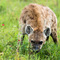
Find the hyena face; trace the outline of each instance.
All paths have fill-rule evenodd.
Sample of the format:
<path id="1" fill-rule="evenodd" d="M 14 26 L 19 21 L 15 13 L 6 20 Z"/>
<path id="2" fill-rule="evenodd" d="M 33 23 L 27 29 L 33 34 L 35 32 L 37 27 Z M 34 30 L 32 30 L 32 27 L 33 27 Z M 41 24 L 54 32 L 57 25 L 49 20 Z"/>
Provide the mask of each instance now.
<path id="1" fill-rule="evenodd" d="M 45 42 L 47 38 L 50 34 L 50 30 L 51 29 L 47 28 L 42 32 L 39 31 L 39 29 L 35 30 L 30 26 L 26 26 L 25 31 L 27 35 L 28 33 L 29 39 L 29 41 L 31 44 L 33 51 L 39 52 Z"/>

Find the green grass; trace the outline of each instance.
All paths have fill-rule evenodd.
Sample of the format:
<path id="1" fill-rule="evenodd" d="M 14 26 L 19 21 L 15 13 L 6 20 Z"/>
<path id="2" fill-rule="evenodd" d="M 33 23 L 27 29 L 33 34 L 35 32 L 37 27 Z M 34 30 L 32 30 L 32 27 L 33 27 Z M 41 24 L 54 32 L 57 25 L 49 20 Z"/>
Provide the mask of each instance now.
<path id="1" fill-rule="evenodd" d="M 18 37 L 19 29 L 18 31 L 19 27 L 19 21 L 21 12 L 23 8 L 27 5 L 31 3 L 35 3 L 42 4 L 48 6 L 54 11 L 57 16 L 58 22 L 57 21 L 58 25 L 57 31 L 58 29 L 57 34 L 58 32 L 58 40 L 60 40 L 60 4 L 58 4 L 58 8 L 57 10 L 56 0 L 45 0 L 47 1 L 43 0 L 32 0 L 34 1 L 30 0 L 25 0 L 27 1 L 21 0 L 0 0 L 0 60 L 20 60 L 18 59 L 24 60 L 28 60 L 29 56 L 29 49 L 28 48 L 29 46 L 27 40 L 28 42 L 28 38 L 26 35 L 24 42 L 22 46 L 20 46 L 19 51 L 19 53 L 16 52 L 17 46 Z M 31 54 L 30 59 L 33 60 L 60 60 L 60 41 L 59 41 L 58 47 L 54 44 L 52 38 L 50 37 L 49 41 L 46 42 L 46 43 L 38 54 Z M 4 26 L 1 25 L 4 24 Z M 60 2 L 59 0 L 58 2 Z"/>

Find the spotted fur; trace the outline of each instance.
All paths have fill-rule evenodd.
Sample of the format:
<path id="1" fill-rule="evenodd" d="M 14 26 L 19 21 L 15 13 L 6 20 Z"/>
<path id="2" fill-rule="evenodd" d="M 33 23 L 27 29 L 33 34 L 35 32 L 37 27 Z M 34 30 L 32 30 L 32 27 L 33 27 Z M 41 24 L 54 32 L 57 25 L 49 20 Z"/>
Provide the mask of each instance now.
<path id="1" fill-rule="evenodd" d="M 51 36 L 52 37 L 54 42 L 57 43 L 57 18 L 55 14 L 49 7 L 41 5 L 35 4 L 31 4 L 27 6 L 23 9 L 20 17 L 20 21 L 19 21 L 22 26 L 22 34 L 26 34 L 25 29 L 26 26 L 31 26 L 31 27 L 33 30 L 33 32 L 27 36 L 29 36 L 29 41 L 30 43 L 32 39 L 33 40 L 37 42 L 41 41 L 42 39 L 43 43 L 42 46 L 45 42 L 45 41 L 49 39 L 49 36 Z M 44 33 L 44 29 L 45 31 L 48 27 L 50 30 L 50 35 L 48 36 L 47 37 Z"/>

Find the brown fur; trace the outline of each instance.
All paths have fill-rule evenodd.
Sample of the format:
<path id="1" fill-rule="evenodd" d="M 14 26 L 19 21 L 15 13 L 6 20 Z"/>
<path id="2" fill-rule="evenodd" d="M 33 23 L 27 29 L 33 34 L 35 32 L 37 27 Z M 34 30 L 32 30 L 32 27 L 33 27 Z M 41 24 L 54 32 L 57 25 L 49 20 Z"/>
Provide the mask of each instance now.
<path id="1" fill-rule="evenodd" d="M 29 39 L 30 43 L 32 38 L 34 41 L 35 39 L 36 43 L 40 41 L 40 40 L 44 40 L 43 41 L 44 44 L 47 38 L 48 40 L 48 37 L 44 37 L 43 33 L 46 28 L 50 28 L 51 32 L 51 37 L 52 37 L 54 42 L 56 43 L 57 41 L 57 20 L 56 16 L 53 11 L 49 8 L 42 5 L 35 4 L 31 4 L 27 6 L 23 9 L 23 10 L 21 14 L 20 20 L 20 24 L 22 24 L 22 32 L 24 35 L 25 31 L 25 27 L 28 25 L 30 25 L 33 29 L 34 32 L 33 33 L 29 35 Z"/>

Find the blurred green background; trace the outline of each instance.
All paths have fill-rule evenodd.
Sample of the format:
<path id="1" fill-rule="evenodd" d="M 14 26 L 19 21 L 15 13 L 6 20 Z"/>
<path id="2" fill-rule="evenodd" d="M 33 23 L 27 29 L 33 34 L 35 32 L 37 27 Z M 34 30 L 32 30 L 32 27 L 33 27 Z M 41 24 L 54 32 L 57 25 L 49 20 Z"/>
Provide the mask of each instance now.
<path id="1" fill-rule="evenodd" d="M 58 35 L 58 40 L 60 40 L 60 4 L 60 2 L 59 4 L 60 0 L 0 0 L 0 60 L 28 60 L 29 59 L 29 55 L 28 51 L 29 53 L 28 49 L 29 45 L 28 47 L 28 38 L 26 35 L 23 45 L 19 47 L 19 51 L 17 54 L 16 50 L 18 45 L 17 44 L 18 40 L 18 36 L 19 30 L 18 31 L 19 27 L 19 21 L 21 12 L 23 8 L 31 3 L 35 3 L 44 5 L 50 7 L 55 13 L 57 17 L 58 23 L 57 21 L 58 26 L 57 30 L 59 31 L 57 31 Z M 33 54 L 30 56 L 30 60 L 60 60 L 60 41 L 59 42 L 58 46 L 55 45 L 51 37 L 50 37 L 49 41 L 46 42 L 46 43 L 38 54 Z"/>

